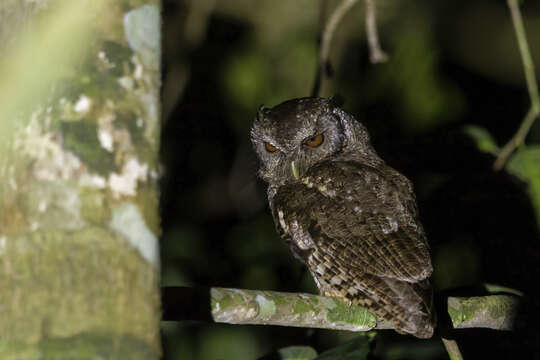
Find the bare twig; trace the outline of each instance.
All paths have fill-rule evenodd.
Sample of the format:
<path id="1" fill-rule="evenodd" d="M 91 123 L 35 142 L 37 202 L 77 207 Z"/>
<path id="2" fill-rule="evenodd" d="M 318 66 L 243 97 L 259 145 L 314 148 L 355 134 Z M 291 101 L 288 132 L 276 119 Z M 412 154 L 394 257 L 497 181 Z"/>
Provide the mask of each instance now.
<path id="1" fill-rule="evenodd" d="M 441 337 L 441 339 L 446 350 L 449 356 L 450 360 L 462 360 L 463 358 L 457 343 L 455 340 L 451 339 L 447 339 L 443 337 Z"/>
<path id="2" fill-rule="evenodd" d="M 322 33 L 325 25 L 326 19 L 326 15 L 328 11 L 329 0 L 321 0 L 320 5 L 319 14 L 318 25 L 320 33 L 321 35 Z"/>
<path id="3" fill-rule="evenodd" d="M 499 170 L 503 168 L 508 158 L 517 147 L 522 144 L 532 125 L 540 113 L 540 100 L 533 61 L 532 60 L 520 10 L 518 0 L 506 0 L 510 10 L 512 21 L 516 35 L 521 56 L 523 63 L 527 86 L 531 102 L 531 106 L 520 127 L 516 133 L 504 147 L 498 156 L 494 164 L 494 169 Z"/>
<path id="4" fill-rule="evenodd" d="M 349 305 L 340 298 L 320 296 L 309 294 L 253 290 L 218 288 L 203 288 L 165 287 L 163 291 L 163 320 L 211 320 L 218 322 L 236 324 L 257 324 L 336 329 L 340 330 L 363 331 L 374 329 L 388 329 L 393 326 L 389 323 L 379 318 L 368 309 L 354 305 Z M 501 330 L 509 330 L 516 313 L 518 302 L 515 297 L 507 295 L 494 295 L 482 297 L 463 298 L 449 297 L 448 302 L 448 312 L 452 321 L 453 328 L 489 328 Z"/>
<path id="5" fill-rule="evenodd" d="M 376 12 L 375 7 L 374 0 L 365 0 L 366 10 L 366 32 L 369 46 L 370 54 L 370 61 L 373 63 L 377 63 L 386 62 L 388 58 L 387 54 L 381 49 L 378 37 L 378 34 L 376 22 Z"/>
<path id="6" fill-rule="evenodd" d="M 531 106 L 517 132 L 512 138 L 501 150 L 496 159 L 494 163 L 494 169 L 499 170 L 503 168 L 507 160 L 516 148 L 522 144 L 531 127 L 538 116 L 538 112 L 535 112 L 533 106 Z"/>
<path id="7" fill-rule="evenodd" d="M 343 0 L 336 8 L 331 15 L 323 30 L 320 49 L 319 52 L 319 64 L 314 87 L 312 92 L 312 96 L 318 96 L 321 86 L 326 78 L 328 77 L 329 59 L 330 46 L 335 30 L 345 15 L 355 4 L 359 0 Z"/>
<path id="8" fill-rule="evenodd" d="M 355 5 L 358 0 L 342 0 L 338 6 L 334 10 L 325 26 L 323 31 L 319 53 L 319 64 L 317 70 L 315 82 L 312 92 L 312 96 L 318 96 L 322 85 L 329 76 L 328 70 L 330 67 L 329 57 L 330 53 L 330 48 L 334 33 L 337 27 L 347 12 Z M 388 57 L 381 49 L 378 38 L 374 0 L 365 0 L 366 6 L 366 29 L 370 53 L 370 59 L 372 63 L 378 63 L 386 61 Z"/>
<path id="9" fill-rule="evenodd" d="M 335 30 L 337 26 L 341 21 L 344 16 L 355 4 L 359 0 L 343 0 L 337 7 L 332 14 L 325 27 L 323 33 L 320 51 L 320 66 L 324 67 L 328 64 L 329 52 L 331 43 Z"/>

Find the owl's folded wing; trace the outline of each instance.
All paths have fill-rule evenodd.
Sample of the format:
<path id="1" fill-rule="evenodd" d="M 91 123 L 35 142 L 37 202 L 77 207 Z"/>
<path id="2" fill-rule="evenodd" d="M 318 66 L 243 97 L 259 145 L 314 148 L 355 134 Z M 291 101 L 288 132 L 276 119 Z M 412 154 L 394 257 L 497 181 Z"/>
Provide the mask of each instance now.
<path id="1" fill-rule="evenodd" d="M 279 230 L 290 242 L 297 257 L 302 257 L 314 247 L 323 256 L 327 256 L 335 262 L 346 264 L 352 269 L 381 277 L 393 278 L 409 282 L 417 282 L 430 276 L 432 269 L 425 233 L 417 217 L 417 210 L 413 192 L 408 180 L 396 171 L 388 167 L 380 170 L 353 162 L 334 162 L 320 163 L 308 171 L 300 184 L 294 184 L 281 187 L 275 197 L 273 213 Z"/>

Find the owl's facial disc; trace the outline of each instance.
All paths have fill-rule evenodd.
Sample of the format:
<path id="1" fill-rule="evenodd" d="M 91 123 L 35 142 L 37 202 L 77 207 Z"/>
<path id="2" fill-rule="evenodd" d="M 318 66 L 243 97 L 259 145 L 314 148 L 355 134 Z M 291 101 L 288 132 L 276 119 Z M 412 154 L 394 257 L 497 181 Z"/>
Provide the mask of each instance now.
<path id="1" fill-rule="evenodd" d="M 343 159 L 357 159 L 361 161 L 377 159 L 371 150 L 367 133 L 360 123 L 340 109 L 327 99 L 319 98 L 301 98 L 287 101 L 272 108 L 259 108 L 251 133 L 251 137 L 255 150 L 261 161 L 259 175 L 266 181 L 275 185 L 299 181 L 313 166 L 324 161 L 331 161 Z"/>

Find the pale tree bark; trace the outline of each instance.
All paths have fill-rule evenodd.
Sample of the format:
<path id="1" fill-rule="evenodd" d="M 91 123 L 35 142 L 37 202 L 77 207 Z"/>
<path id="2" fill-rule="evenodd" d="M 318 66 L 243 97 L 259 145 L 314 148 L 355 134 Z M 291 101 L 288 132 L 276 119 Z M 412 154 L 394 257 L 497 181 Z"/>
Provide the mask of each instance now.
<path id="1" fill-rule="evenodd" d="M 158 290 L 159 256 L 157 239 L 159 235 L 157 176 L 159 137 L 160 0 L 6 0 L 0 6 L 0 112 L 0 359 L 156 359 L 160 357 L 159 331 L 160 303 Z"/>

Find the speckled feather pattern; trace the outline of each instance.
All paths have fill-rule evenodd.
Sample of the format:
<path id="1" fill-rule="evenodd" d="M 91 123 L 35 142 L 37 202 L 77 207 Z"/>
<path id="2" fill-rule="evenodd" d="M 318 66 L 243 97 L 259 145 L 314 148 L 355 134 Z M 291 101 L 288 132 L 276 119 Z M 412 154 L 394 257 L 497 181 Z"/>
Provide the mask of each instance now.
<path id="1" fill-rule="evenodd" d="M 412 193 L 408 190 L 407 181 L 395 182 L 386 178 L 404 180 L 391 170 L 389 174 L 387 168 L 380 171 L 352 162 L 324 162 L 310 169 L 299 183 L 280 186 L 273 200 L 279 231 L 290 246 L 293 253 L 308 266 L 322 294 L 330 296 L 341 296 L 351 301 L 371 308 L 386 319 L 395 323 L 397 329 L 423 337 L 431 336 L 433 329 L 431 322 L 431 301 L 429 291 L 425 300 L 423 295 L 429 287 L 428 278 L 432 271 L 428 248 L 422 226 L 415 220 L 416 208 Z M 327 177 L 314 174 L 332 174 Z M 344 185 L 347 190 L 339 191 Z"/>
<path id="2" fill-rule="evenodd" d="M 269 182 L 268 195 L 277 230 L 289 246 L 293 254 L 308 267 L 321 293 L 328 296 L 338 296 L 367 307 L 394 324 L 397 330 L 423 338 L 432 337 L 435 320 L 429 279 L 432 269 L 426 237 L 418 218 L 418 212 L 411 183 L 402 175 L 385 164 L 376 154 L 369 144 L 369 137 L 361 124 L 326 99 L 304 98 L 289 101 L 260 115 L 251 136 L 257 151 L 257 140 L 264 137 L 259 126 L 265 127 L 266 134 L 274 134 L 265 138 L 281 148 L 280 158 L 266 158 L 266 154 L 258 152 L 263 162 L 261 176 Z M 328 148 L 315 151 L 294 145 L 316 132 L 321 132 L 321 127 L 327 136 Z M 289 160 L 301 162 L 301 176 L 295 178 L 286 173 Z M 337 122 L 333 129 L 332 122 Z"/>

